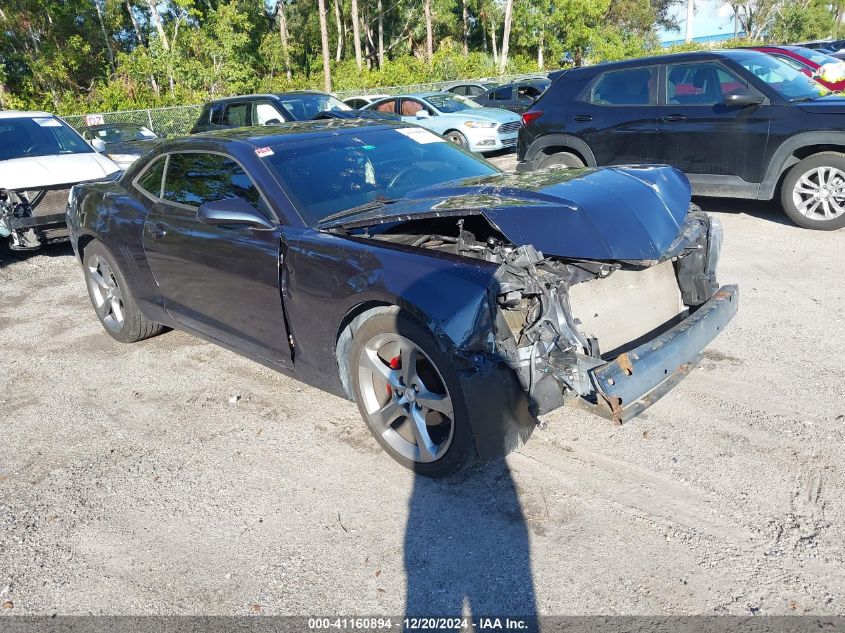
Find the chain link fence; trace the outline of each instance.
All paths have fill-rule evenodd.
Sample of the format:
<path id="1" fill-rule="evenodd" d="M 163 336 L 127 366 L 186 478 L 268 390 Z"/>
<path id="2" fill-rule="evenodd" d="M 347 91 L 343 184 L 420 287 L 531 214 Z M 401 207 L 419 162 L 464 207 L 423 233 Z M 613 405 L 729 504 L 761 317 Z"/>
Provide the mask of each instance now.
<path id="1" fill-rule="evenodd" d="M 61 118 L 77 130 L 81 130 L 86 124 L 85 116 L 92 115 L 103 116 L 103 123 L 131 123 L 145 126 L 161 137 L 186 135 L 196 121 L 202 109 L 202 104 L 110 112 L 93 112 L 86 115 L 69 115 Z M 508 75 L 496 77 L 446 81 L 339 91 L 335 93 L 338 98 L 343 99 L 357 95 L 380 94 L 399 94 L 440 91 L 450 86 L 461 83 L 506 83 L 532 77 L 541 77 L 541 74 L 521 75 Z"/>
<path id="2" fill-rule="evenodd" d="M 162 137 L 187 134 L 197 119 L 202 109 L 202 105 L 183 106 L 99 113 L 89 113 L 103 116 L 103 123 L 131 123 L 145 126 Z M 78 130 L 85 126 L 85 115 L 69 115 L 61 118 L 67 123 Z"/>

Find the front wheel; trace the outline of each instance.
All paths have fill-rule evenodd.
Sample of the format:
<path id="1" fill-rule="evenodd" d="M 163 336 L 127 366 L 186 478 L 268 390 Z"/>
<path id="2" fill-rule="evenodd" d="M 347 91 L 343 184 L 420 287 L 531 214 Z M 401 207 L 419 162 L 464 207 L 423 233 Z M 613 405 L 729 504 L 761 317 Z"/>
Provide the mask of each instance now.
<path id="1" fill-rule="evenodd" d="M 408 315 L 397 310 L 377 314 L 363 322 L 355 333 L 349 360 L 350 377 L 354 396 L 360 411 L 375 439 L 392 458 L 407 468 L 427 477 L 443 477 L 459 473 L 476 462 L 476 450 L 460 385 L 454 370 L 428 330 Z"/>
<path id="2" fill-rule="evenodd" d="M 130 287 L 112 255 L 106 247 L 99 242 L 92 242 L 84 249 L 83 265 L 89 296 L 98 318 L 108 334 L 118 341 L 128 343 L 139 341 L 162 332 L 163 326 L 146 318 L 139 310 Z"/>
<path id="3" fill-rule="evenodd" d="M 465 149 L 468 149 L 469 143 L 465 135 L 460 132 L 456 130 L 452 130 L 445 134 L 445 138 L 449 141 Z"/>
<path id="4" fill-rule="evenodd" d="M 784 180 L 781 191 L 781 200 L 784 211 L 795 224 L 804 228 L 820 230 L 835 230 L 845 226 L 845 154 L 837 152 L 821 152 L 799 162 L 791 169 Z"/>
<path id="5" fill-rule="evenodd" d="M 552 167 L 570 169 L 581 168 L 585 167 L 585 163 L 577 156 L 569 152 L 559 152 L 557 153 L 544 155 L 538 162 L 538 168 L 543 169 Z"/>

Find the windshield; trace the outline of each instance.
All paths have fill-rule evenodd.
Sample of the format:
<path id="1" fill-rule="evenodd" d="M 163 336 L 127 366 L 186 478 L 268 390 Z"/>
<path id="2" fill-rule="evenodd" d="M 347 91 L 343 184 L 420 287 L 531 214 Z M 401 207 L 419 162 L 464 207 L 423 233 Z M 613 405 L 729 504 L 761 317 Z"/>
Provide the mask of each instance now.
<path id="1" fill-rule="evenodd" d="M 829 63 L 838 63 L 840 60 L 822 51 L 804 48 L 798 48 L 793 51 L 803 57 L 820 66 Z"/>
<path id="2" fill-rule="evenodd" d="M 295 120 L 310 120 L 320 112 L 336 110 L 351 110 L 352 108 L 348 105 L 328 94 L 283 94 L 278 96 L 283 105 L 291 114 Z"/>
<path id="3" fill-rule="evenodd" d="M 812 99 L 829 94 L 827 89 L 792 66 L 775 57 L 761 53 L 733 54 L 731 58 L 757 77 L 763 81 L 785 98 L 791 101 L 795 101 Z"/>
<path id="4" fill-rule="evenodd" d="M 122 125 L 118 126 L 100 127 L 90 129 L 95 138 L 98 138 L 107 144 L 134 141 L 140 141 L 156 139 L 157 135 L 144 126 L 136 125 Z"/>
<path id="5" fill-rule="evenodd" d="M 286 143 L 272 147 L 273 154 L 263 159 L 288 195 L 292 198 L 304 222 L 311 227 L 328 216 L 350 208 L 380 200 L 395 200 L 413 190 L 457 179 L 499 173 L 495 168 L 485 161 L 461 150 L 441 137 L 419 127 L 385 129 L 362 129 L 336 135 Z"/>
<path id="6" fill-rule="evenodd" d="M 8 118 L 0 119 L 0 160 L 5 160 L 26 157 L 81 153 L 89 153 L 94 151 L 78 134 L 58 118 L 51 116 L 46 117 Z"/>
<path id="7" fill-rule="evenodd" d="M 439 94 L 433 95 L 424 98 L 429 104 L 442 113 L 453 113 L 471 109 L 481 108 L 482 106 L 471 100 L 461 96 L 448 93 L 443 93 Z"/>

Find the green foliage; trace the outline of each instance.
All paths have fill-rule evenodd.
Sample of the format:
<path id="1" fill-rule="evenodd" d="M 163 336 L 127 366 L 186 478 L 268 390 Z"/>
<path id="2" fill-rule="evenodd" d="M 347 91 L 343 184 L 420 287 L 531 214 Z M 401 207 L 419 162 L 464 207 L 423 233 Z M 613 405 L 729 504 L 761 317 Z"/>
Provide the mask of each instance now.
<path id="1" fill-rule="evenodd" d="M 2 0 L 0 7 L 0 107 L 33 107 L 65 114 L 199 103 L 210 97 L 258 91 L 277 91 L 322 87 L 322 60 L 316 0 Z M 378 0 L 358 0 L 364 66 L 358 71 L 352 43 L 351 0 L 327 0 L 332 82 L 335 91 L 355 91 L 476 77 L 494 77 L 498 74 L 492 37 L 501 51 L 503 0 L 432 0 L 435 51 L 431 65 L 425 62 L 425 22 L 420 0 L 382 0 L 385 56 L 382 65 L 378 60 Z M 656 25 L 670 25 L 673 0 L 514 0 L 512 33 L 506 73 L 534 73 L 542 56 L 544 68 L 555 68 L 573 60 L 591 63 L 642 55 L 700 48 L 694 44 L 662 50 L 656 42 Z M 836 34 L 839 14 L 845 9 L 845 0 L 731 0 L 751 22 L 780 40 L 795 40 Z M 467 10 L 469 54 L 463 55 L 463 7 Z M 282 35 L 278 1 L 283 3 L 287 37 Z M 336 25 L 335 8 L 340 12 L 341 26 Z M 335 62 L 339 40 L 343 49 Z"/>

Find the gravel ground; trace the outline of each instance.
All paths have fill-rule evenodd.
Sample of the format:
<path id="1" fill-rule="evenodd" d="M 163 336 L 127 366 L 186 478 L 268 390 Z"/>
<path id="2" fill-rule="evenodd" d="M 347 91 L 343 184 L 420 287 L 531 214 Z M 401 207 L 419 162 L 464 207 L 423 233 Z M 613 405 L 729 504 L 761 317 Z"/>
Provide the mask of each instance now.
<path id="1" fill-rule="evenodd" d="M 720 217 L 727 229 L 720 279 L 741 284 L 740 314 L 706 352 L 704 362 L 681 385 L 643 415 L 620 428 L 582 412 L 563 410 L 551 413 L 525 446 L 503 462 L 477 469 L 458 481 L 436 482 L 416 478 L 380 452 L 353 406 L 186 334 L 172 332 L 133 346 L 119 345 L 103 332 L 88 301 L 80 269 L 67 247 L 50 248 L 21 259 L 0 251 L 0 412 L 0 600 L 5 614 L 247 614 L 459 614 L 464 605 L 477 614 L 833 614 L 845 612 L 845 380 L 842 274 L 845 232 L 811 232 L 789 225 L 772 204 L 703 200 L 702 207 Z"/>

